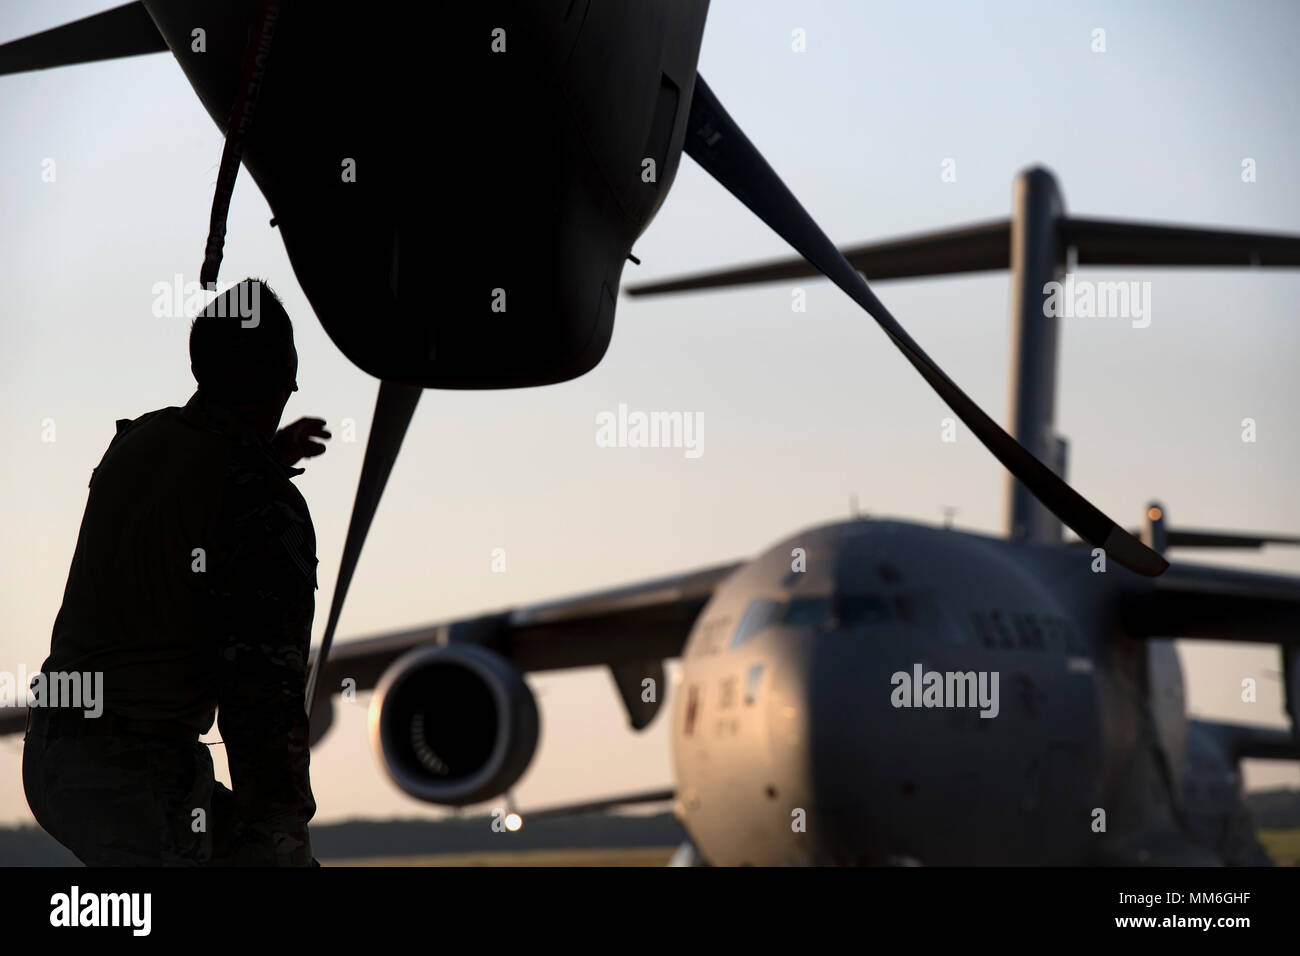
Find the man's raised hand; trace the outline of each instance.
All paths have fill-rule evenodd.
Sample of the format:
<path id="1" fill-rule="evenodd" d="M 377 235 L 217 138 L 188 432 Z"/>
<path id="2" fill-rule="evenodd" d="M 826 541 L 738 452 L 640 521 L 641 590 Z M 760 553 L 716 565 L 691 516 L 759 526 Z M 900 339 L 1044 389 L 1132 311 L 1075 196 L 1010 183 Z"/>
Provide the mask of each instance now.
<path id="1" fill-rule="evenodd" d="M 294 466 L 300 459 L 317 456 L 327 450 L 323 440 L 327 440 L 332 436 L 325 428 L 324 419 L 304 417 L 278 431 L 271 443 L 280 462 L 289 467 Z"/>

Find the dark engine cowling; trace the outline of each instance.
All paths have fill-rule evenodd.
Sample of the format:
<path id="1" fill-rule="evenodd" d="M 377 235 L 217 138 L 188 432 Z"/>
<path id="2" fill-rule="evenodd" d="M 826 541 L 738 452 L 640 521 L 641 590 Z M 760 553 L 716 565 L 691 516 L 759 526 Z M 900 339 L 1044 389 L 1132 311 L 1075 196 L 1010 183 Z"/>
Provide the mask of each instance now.
<path id="1" fill-rule="evenodd" d="M 372 700 L 369 719 L 372 745 L 396 785 L 414 797 L 432 803 L 460 806 L 483 802 L 506 791 L 523 775 L 535 752 L 539 735 L 539 717 L 535 699 L 518 669 L 497 654 L 472 644 L 456 644 L 415 649 L 394 662 L 381 678 Z"/>

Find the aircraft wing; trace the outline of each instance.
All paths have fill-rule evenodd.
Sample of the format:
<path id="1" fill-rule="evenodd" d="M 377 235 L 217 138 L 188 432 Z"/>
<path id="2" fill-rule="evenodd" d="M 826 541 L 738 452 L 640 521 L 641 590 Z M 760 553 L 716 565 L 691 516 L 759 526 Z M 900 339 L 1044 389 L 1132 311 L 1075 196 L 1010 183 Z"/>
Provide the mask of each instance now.
<path id="1" fill-rule="evenodd" d="M 1294 733 L 1300 736 L 1300 577 L 1175 563 L 1158 581 L 1145 580 L 1121 599 L 1120 611 L 1124 629 L 1132 636 L 1191 638 L 1278 644 L 1281 649 L 1285 708 L 1291 719 Z M 1228 742 L 1236 756 L 1277 758 L 1296 755 L 1294 736 L 1289 751 L 1278 735 L 1229 728 L 1216 733 L 1220 740 Z"/>
<path id="2" fill-rule="evenodd" d="M 648 724 L 656 708 L 640 701 L 640 680 L 662 666 L 663 659 L 678 657 L 695 621 L 718 585 L 744 563 L 734 562 L 556 601 L 522 606 L 472 618 L 464 618 L 346 642 L 333 648 L 323 672 L 320 687 L 336 695 L 345 679 L 355 680 L 355 690 L 372 689 L 390 664 L 406 652 L 425 645 L 463 641 L 480 644 L 502 655 L 524 672 L 602 665 L 609 667 L 636 730 Z M 0 708 L 0 736 L 24 732 L 27 711 L 22 707 Z M 319 740 L 333 719 L 324 694 L 313 711 L 312 740 Z"/>
<path id="3" fill-rule="evenodd" d="M 732 563 L 562 600 L 533 605 L 351 641 L 335 646 L 326 664 L 323 685 L 336 689 L 343 678 L 353 678 L 358 689 L 371 689 L 391 662 L 413 648 L 429 644 L 467 641 L 484 645 L 510 660 L 523 671 L 539 671 L 597 665 L 616 665 L 678 656 L 696 618 L 718 585 L 742 564 Z"/>
<path id="4" fill-rule="evenodd" d="M 331 695 L 339 692 L 345 679 L 354 681 L 356 691 L 373 688 L 391 663 L 406 652 L 425 645 L 464 642 L 479 644 L 501 655 L 524 672 L 602 665 L 609 667 L 634 729 L 639 730 L 649 724 L 659 705 L 641 699 L 641 681 L 649 674 L 663 681 L 662 660 L 679 656 L 694 623 L 715 589 L 743 563 L 729 563 L 624 587 L 346 642 L 335 647 L 327 658 L 319 686 Z M 327 695 L 320 695 L 312 709 L 312 740 L 319 740 L 332 720 Z"/>
<path id="5" fill-rule="evenodd" d="M 1244 759 L 1263 759 L 1290 760 L 1300 757 L 1300 744 L 1290 730 L 1263 726 L 1241 725 L 1199 720 L 1193 720 L 1198 726 L 1218 741 L 1223 750 L 1234 762 Z"/>
<path id="6" fill-rule="evenodd" d="M 1122 609 L 1127 632 L 1132 635 L 1272 643 L 1300 647 L 1300 578 L 1289 576 L 1223 568 L 1174 563 L 1158 581 L 1143 581 L 1124 601 Z"/>
<path id="7" fill-rule="evenodd" d="M 1268 534 L 1242 533 L 1229 533 L 1207 530 L 1180 529 L 1167 531 L 1166 542 L 1167 547 L 1226 548 L 1249 549 L 1259 549 L 1272 544 L 1300 545 L 1300 536 Z"/>

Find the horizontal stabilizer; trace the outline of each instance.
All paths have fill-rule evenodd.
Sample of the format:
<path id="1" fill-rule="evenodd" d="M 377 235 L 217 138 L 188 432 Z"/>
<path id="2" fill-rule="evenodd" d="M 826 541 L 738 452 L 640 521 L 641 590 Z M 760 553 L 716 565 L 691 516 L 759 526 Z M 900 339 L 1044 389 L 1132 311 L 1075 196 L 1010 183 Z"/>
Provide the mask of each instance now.
<path id="1" fill-rule="evenodd" d="M 853 267 L 873 281 L 986 271 L 1008 268 L 1011 222 L 1003 220 L 845 248 L 840 251 Z M 677 279 L 633 285 L 626 289 L 630 295 L 654 294 L 749 284 L 821 275 L 820 271 L 803 257 L 787 257 L 746 267 L 702 273 Z"/>
<path id="2" fill-rule="evenodd" d="M 142 3 L 134 2 L 33 35 L 0 46 L 0 75 L 4 75 L 98 61 L 168 51 L 168 46 Z"/>
<path id="3" fill-rule="evenodd" d="M 1066 218 L 1061 221 L 1061 248 L 1074 247 L 1079 265 L 1160 266 L 1245 266 L 1300 267 L 1300 236 L 1187 227 L 1172 225 Z"/>
<path id="4" fill-rule="evenodd" d="M 1147 266 L 1237 266 L 1300 267 L 1300 236 L 1068 217 L 1058 219 L 1058 250 L 1075 249 L 1078 265 Z M 843 248 L 842 255 L 871 281 L 950 275 L 1010 268 L 1011 225 L 1007 219 Z M 787 257 L 766 262 L 634 285 L 625 290 L 631 295 L 655 294 L 753 284 L 820 275 L 818 270 L 802 257 Z"/>

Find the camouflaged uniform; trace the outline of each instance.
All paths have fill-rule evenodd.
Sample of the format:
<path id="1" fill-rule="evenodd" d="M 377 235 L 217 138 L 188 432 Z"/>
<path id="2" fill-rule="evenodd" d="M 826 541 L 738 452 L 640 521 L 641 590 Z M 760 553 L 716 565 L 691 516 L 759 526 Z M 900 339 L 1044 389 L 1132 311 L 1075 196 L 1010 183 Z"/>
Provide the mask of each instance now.
<path id="1" fill-rule="evenodd" d="M 42 826 L 88 864 L 205 864 L 309 865 L 313 862 L 307 824 L 316 809 L 309 782 L 308 722 L 303 696 L 316 582 L 315 536 L 306 503 L 289 478 L 302 470 L 284 467 L 256 430 L 196 394 L 184 408 L 166 408 L 118 424 L 118 432 L 91 478 L 88 502 L 44 672 L 103 672 L 103 716 L 95 720 L 78 711 L 33 708 L 25 745 L 24 786 L 34 815 Z M 217 711 L 233 789 L 214 783 L 211 756 L 197 737 L 211 727 Z"/>

